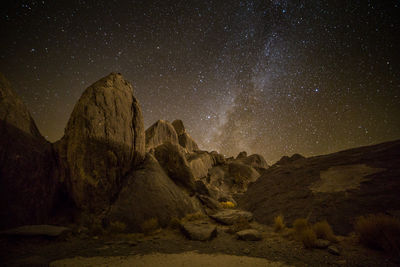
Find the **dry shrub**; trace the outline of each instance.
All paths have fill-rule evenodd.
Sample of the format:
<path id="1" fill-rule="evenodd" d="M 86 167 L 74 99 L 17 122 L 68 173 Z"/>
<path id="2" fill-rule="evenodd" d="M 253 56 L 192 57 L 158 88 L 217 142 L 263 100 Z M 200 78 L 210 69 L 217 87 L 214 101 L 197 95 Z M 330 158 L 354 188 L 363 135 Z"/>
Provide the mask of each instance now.
<path id="1" fill-rule="evenodd" d="M 112 221 L 108 227 L 108 232 L 113 233 L 121 233 L 125 232 L 126 228 L 127 227 L 125 223 L 118 221 Z"/>
<path id="2" fill-rule="evenodd" d="M 237 222 L 230 226 L 226 231 L 227 233 L 234 234 L 240 231 L 248 229 L 251 229 L 251 226 L 247 219 L 243 218 L 240 218 Z"/>
<path id="3" fill-rule="evenodd" d="M 221 207 L 226 209 L 230 208 L 234 208 L 235 206 L 236 205 L 232 202 L 230 201 L 226 201 L 224 202 L 220 202 L 220 205 L 223 206 Z"/>
<path id="4" fill-rule="evenodd" d="M 332 242 L 338 242 L 337 237 L 335 236 L 331 227 L 327 221 L 320 221 L 322 222 L 318 222 L 313 225 L 313 229 L 316 234 L 317 238 L 322 239 L 328 240 Z"/>
<path id="5" fill-rule="evenodd" d="M 200 212 L 195 212 L 197 213 L 186 214 L 186 216 L 182 219 L 185 221 L 192 221 L 201 220 L 206 218 L 208 217 L 204 214 Z"/>
<path id="6" fill-rule="evenodd" d="M 152 218 L 143 222 L 141 225 L 142 232 L 147 235 L 148 235 L 154 232 L 159 229 L 159 225 L 158 220 L 157 218 Z"/>
<path id="7" fill-rule="evenodd" d="M 175 217 L 171 218 L 171 219 L 169 223 L 169 227 L 172 229 L 179 229 L 179 228 L 181 224 L 181 220 L 179 219 L 180 218 Z"/>
<path id="8" fill-rule="evenodd" d="M 274 230 L 275 232 L 279 232 L 286 228 L 284 221 L 284 217 L 281 215 L 279 215 L 274 218 Z"/>
<path id="9" fill-rule="evenodd" d="M 358 218 L 355 223 L 355 230 L 359 237 L 359 241 L 366 246 L 374 249 L 383 250 L 394 253 L 400 253 L 400 220 L 387 215 L 381 214 L 373 214 L 366 216 L 362 216 Z"/>
<path id="10" fill-rule="evenodd" d="M 90 225 L 89 229 L 89 233 L 93 236 L 100 236 L 104 234 L 105 232 L 105 231 L 101 223 L 97 221 L 95 222 L 91 225 Z"/>
<path id="11" fill-rule="evenodd" d="M 297 218 L 293 223 L 293 227 L 295 231 L 295 232 L 299 233 L 309 227 L 309 224 L 307 219 L 303 218 Z"/>
<path id="12" fill-rule="evenodd" d="M 305 248 L 311 248 L 315 247 L 317 236 L 311 227 L 307 227 L 297 234 L 299 241 L 301 241 L 303 244 Z"/>

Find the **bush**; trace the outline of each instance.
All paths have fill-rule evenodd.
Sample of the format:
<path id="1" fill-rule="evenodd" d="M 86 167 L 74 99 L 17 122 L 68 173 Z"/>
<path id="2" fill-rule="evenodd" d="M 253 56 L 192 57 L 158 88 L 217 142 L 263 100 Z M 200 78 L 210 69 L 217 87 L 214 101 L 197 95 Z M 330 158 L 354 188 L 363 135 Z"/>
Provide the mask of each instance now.
<path id="1" fill-rule="evenodd" d="M 400 220 L 383 214 L 371 214 L 373 215 L 363 216 L 356 219 L 355 226 L 355 230 L 359 237 L 359 241 L 366 246 L 374 249 L 383 250 L 390 252 L 396 253 L 400 253 Z"/>
<path id="2" fill-rule="evenodd" d="M 284 223 L 284 219 L 282 215 L 279 215 L 274 218 L 274 230 L 275 232 L 279 232 L 286 228 L 285 224 Z"/>
<path id="3" fill-rule="evenodd" d="M 293 227 L 295 231 L 295 232 L 299 233 L 309 227 L 309 224 L 307 219 L 303 218 L 297 218 L 293 223 Z"/>
<path id="4" fill-rule="evenodd" d="M 230 201 L 226 201 L 224 202 L 220 202 L 220 205 L 223 206 L 221 207 L 226 209 L 229 208 L 234 208 L 235 206 L 236 205 L 232 202 Z"/>
<path id="5" fill-rule="evenodd" d="M 185 221 L 193 221 L 198 220 L 205 219 L 207 216 L 200 212 L 195 212 L 197 213 L 186 214 L 186 216 L 182 219 Z"/>
<path id="6" fill-rule="evenodd" d="M 300 240 L 303 244 L 305 248 L 311 248 L 315 247 L 317 236 L 311 227 L 307 227 L 300 232 L 298 234 L 299 242 Z"/>
<path id="7" fill-rule="evenodd" d="M 335 236 L 331 227 L 327 221 L 320 221 L 322 222 L 318 222 L 313 225 L 313 230 L 315 233 L 317 237 L 317 238 L 322 239 L 328 240 L 332 242 L 336 242 L 338 241 L 336 236 Z"/>
<path id="8" fill-rule="evenodd" d="M 147 220 L 142 223 L 141 228 L 143 233 L 147 235 L 148 235 L 154 232 L 159 229 L 159 225 L 158 220 L 157 218 L 154 218 Z"/>
<path id="9" fill-rule="evenodd" d="M 108 228 L 108 231 L 111 233 L 120 233 L 125 232 L 126 228 L 126 224 L 122 222 L 118 221 L 114 221 L 112 222 L 111 222 Z"/>

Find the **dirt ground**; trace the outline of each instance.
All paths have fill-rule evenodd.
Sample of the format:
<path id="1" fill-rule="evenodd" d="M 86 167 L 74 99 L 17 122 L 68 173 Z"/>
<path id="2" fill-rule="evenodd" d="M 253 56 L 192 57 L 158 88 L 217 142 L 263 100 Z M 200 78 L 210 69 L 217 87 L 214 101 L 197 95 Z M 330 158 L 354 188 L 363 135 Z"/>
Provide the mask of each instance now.
<path id="1" fill-rule="evenodd" d="M 249 261 L 247 266 L 255 266 L 261 262 L 267 266 L 282 266 L 286 265 L 299 266 L 400 266 L 400 259 L 387 255 L 382 252 L 370 250 L 359 245 L 355 236 L 345 237 L 336 245 L 340 251 L 340 255 L 333 255 L 325 249 L 305 249 L 301 243 L 284 237 L 280 234 L 274 233 L 271 227 L 253 222 L 252 227 L 262 232 L 263 241 L 247 241 L 237 240 L 236 236 L 225 232 L 228 227 L 218 226 L 218 236 L 210 241 L 191 241 L 184 237 L 179 230 L 165 229 L 148 236 L 140 234 L 120 234 L 106 235 L 101 237 L 73 234 L 63 238 L 54 239 L 38 238 L 0 238 L 0 261 L 2 266 L 47 266 L 53 262 L 54 266 L 97 266 L 101 263 L 111 266 L 118 266 L 122 264 L 140 266 L 149 266 L 161 261 L 165 267 L 169 263 L 175 266 L 222 266 L 221 262 L 231 262 L 231 266 L 245 266 L 240 264 Z M 74 258 L 73 260 L 57 261 L 57 260 Z M 225 257 L 230 255 L 243 257 Z M 209 265 L 210 259 L 214 264 Z M 144 265 L 140 263 L 149 263 Z"/>

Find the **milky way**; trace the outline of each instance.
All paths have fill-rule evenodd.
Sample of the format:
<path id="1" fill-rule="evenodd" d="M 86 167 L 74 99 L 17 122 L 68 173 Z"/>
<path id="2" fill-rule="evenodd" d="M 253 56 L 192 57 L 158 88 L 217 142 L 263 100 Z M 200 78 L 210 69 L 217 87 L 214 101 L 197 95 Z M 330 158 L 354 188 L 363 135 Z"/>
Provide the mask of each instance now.
<path id="1" fill-rule="evenodd" d="M 172 120 L 179 118 L 183 120 L 189 132 L 202 149 L 219 151 L 227 155 L 234 155 L 244 150 L 250 153 L 261 153 L 270 164 L 284 155 L 299 153 L 308 156 L 333 152 L 342 149 L 381 142 L 400 138 L 400 3 L 395 1 L 305 1 L 273 1 L 64 1 L 1 1 L 1 15 L 0 70 L 12 83 L 16 92 L 23 98 L 43 135 L 52 142 L 61 138 L 65 126 L 75 104 L 86 87 L 111 72 L 120 72 L 135 86 L 135 94 L 142 105 L 146 128 L 159 119 Z"/>

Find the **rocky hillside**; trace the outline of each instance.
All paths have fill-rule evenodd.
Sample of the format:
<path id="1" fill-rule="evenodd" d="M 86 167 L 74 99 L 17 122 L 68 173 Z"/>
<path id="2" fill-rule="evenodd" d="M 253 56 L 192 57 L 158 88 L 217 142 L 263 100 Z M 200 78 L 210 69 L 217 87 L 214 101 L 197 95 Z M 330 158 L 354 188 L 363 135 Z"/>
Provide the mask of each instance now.
<path id="1" fill-rule="evenodd" d="M 111 73 L 86 89 L 75 106 L 67 125 L 62 139 L 53 144 L 46 141 L 40 134 L 27 108 L 11 89 L 11 85 L 1 75 L 0 86 L 0 180 L 1 200 L 0 213 L 2 217 L 0 228 L 6 228 L 26 224 L 51 223 L 74 223 L 86 225 L 101 224 L 105 227 L 112 222 L 124 223 L 131 231 L 140 231 L 141 225 L 147 220 L 156 218 L 162 226 L 166 226 L 173 217 L 180 218 L 187 214 L 196 212 L 214 214 L 221 209 L 219 202 L 229 200 L 233 201 L 232 194 L 245 191 L 248 183 L 257 179 L 261 171 L 268 167 L 260 155 L 248 156 L 242 153 L 237 159 L 226 160 L 223 155 L 213 152 L 201 151 L 196 143 L 187 132 L 181 120 L 175 120 L 172 124 L 161 119 L 145 131 L 143 124 L 142 112 L 131 85 L 119 73 Z"/>
<path id="2" fill-rule="evenodd" d="M 352 223 L 357 216 L 372 213 L 385 213 L 400 216 L 400 140 L 376 145 L 357 148 L 321 156 L 305 158 L 297 154 L 291 157 L 284 157 L 274 165 L 264 172 L 260 178 L 249 186 L 245 194 L 239 197 L 240 206 L 254 213 L 255 218 L 262 223 L 271 224 L 275 216 L 282 214 L 289 223 L 300 217 L 307 217 L 312 222 L 326 219 L 333 227 L 336 232 L 343 234 L 352 230 Z"/>

